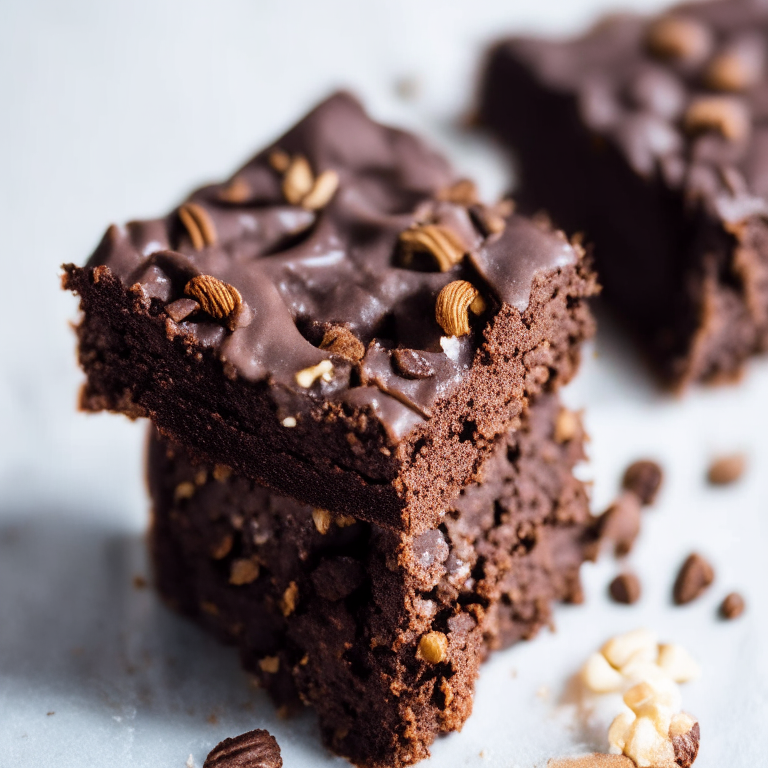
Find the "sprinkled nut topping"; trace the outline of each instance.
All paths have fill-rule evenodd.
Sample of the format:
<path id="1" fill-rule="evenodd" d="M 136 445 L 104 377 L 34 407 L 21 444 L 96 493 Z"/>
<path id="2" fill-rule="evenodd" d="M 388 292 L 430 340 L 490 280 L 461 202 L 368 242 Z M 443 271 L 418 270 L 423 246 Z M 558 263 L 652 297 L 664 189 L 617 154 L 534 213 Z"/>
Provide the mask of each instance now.
<path id="1" fill-rule="evenodd" d="M 295 379 L 298 385 L 304 388 L 310 388 L 318 378 L 326 382 L 332 380 L 333 365 L 330 360 L 323 360 L 317 364 L 302 370 L 295 374 Z"/>
<path id="2" fill-rule="evenodd" d="M 320 345 L 320 349 L 326 350 L 343 358 L 353 363 L 357 362 L 362 359 L 365 354 L 365 346 L 349 329 L 342 325 L 334 325 L 326 331 Z"/>
<path id="3" fill-rule="evenodd" d="M 249 199 L 251 195 L 251 189 L 248 183 L 242 177 L 235 177 L 228 185 L 219 190 L 218 197 L 221 201 L 234 204 L 242 203 Z"/>
<path id="4" fill-rule="evenodd" d="M 485 302 L 479 292 L 470 282 L 458 280 L 447 284 L 439 293 L 436 301 L 435 316 L 438 323 L 448 336 L 462 336 L 470 333 L 469 316 L 470 311 L 476 315 L 482 314 L 486 307 Z"/>
<path id="5" fill-rule="evenodd" d="M 261 669 L 263 671 L 270 674 L 274 674 L 278 672 L 280 665 L 280 660 L 278 656 L 266 656 L 258 662 Z"/>
<path id="6" fill-rule="evenodd" d="M 579 416 L 576 412 L 570 410 L 565 408 L 561 408 L 555 421 L 554 434 L 554 439 L 556 443 L 561 444 L 571 441 L 578 433 L 581 426 Z"/>
<path id="7" fill-rule="evenodd" d="M 443 201 L 467 207 L 479 203 L 476 185 L 470 180 L 464 178 L 457 181 L 453 184 L 437 192 L 437 199 Z"/>
<path id="8" fill-rule="evenodd" d="M 232 286 L 210 275 L 200 275 L 191 279 L 184 288 L 184 294 L 196 300 L 200 305 L 202 310 L 215 319 L 233 319 L 242 304 L 242 298 L 238 290 Z"/>
<path id="9" fill-rule="evenodd" d="M 312 516 L 315 527 L 321 535 L 325 535 L 330 528 L 332 520 L 330 513 L 324 509 L 316 508 L 312 510 Z"/>
<path id="10" fill-rule="evenodd" d="M 293 205 L 299 205 L 303 198 L 311 192 L 314 182 L 314 176 L 308 161 L 303 155 L 296 155 L 291 161 L 284 175 L 282 188 L 284 196 L 289 203 Z"/>
<path id="11" fill-rule="evenodd" d="M 340 515 L 335 518 L 334 522 L 338 527 L 343 528 L 348 527 L 355 524 L 357 521 L 354 517 L 347 515 Z"/>
<path id="12" fill-rule="evenodd" d="M 405 266 L 412 264 L 417 254 L 428 254 L 433 257 L 440 271 L 444 272 L 449 270 L 461 261 L 465 252 L 464 246 L 449 228 L 433 224 L 427 224 L 412 227 L 402 232 L 399 239 Z"/>
<path id="13" fill-rule="evenodd" d="M 174 491 L 174 498 L 178 503 L 178 501 L 191 498 L 195 492 L 195 486 L 192 482 L 185 481 L 177 485 Z"/>
<path id="14" fill-rule="evenodd" d="M 248 558 L 242 558 L 233 561 L 231 565 L 229 583 L 236 586 L 245 585 L 253 582 L 258 578 L 260 570 L 258 562 Z"/>
<path id="15" fill-rule="evenodd" d="M 289 416 L 284 418 L 281 422 L 282 426 L 288 428 L 293 428 L 297 426 L 297 420 L 294 416 Z"/>
<path id="16" fill-rule="evenodd" d="M 281 599 L 281 612 L 286 618 L 294 612 L 298 598 L 298 585 L 292 580 L 286 589 Z"/>
<path id="17" fill-rule="evenodd" d="M 695 134 L 710 131 L 717 131 L 726 139 L 737 142 L 745 140 L 750 131 L 750 117 L 746 106 L 743 101 L 731 96 L 704 96 L 696 99 L 691 103 L 686 112 L 684 121 L 686 129 L 689 133 Z"/>
<path id="18" fill-rule="evenodd" d="M 300 205 L 309 210 L 317 210 L 326 206 L 330 201 L 338 188 L 339 182 L 338 174 L 330 169 L 322 172 L 316 179 L 307 159 L 302 155 L 297 155 L 288 159 L 288 163 L 284 170 L 282 190 L 287 201 L 292 205 Z M 282 155 L 277 155 L 277 160 L 273 162 L 275 155 L 274 151 L 270 157 L 270 164 L 279 172 L 284 163 Z"/>
<path id="19" fill-rule="evenodd" d="M 279 149 L 274 149 L 268 157 L 268 161 L 271 167 L 276 171 L 280 173 L 285 173 L 288 169 L 291 163 L 291 159 L 287 152 Z"/>
<path id="20" fill-rule="evenodd" d="M 433 631 L 422 636 L 419 642 L 417 657 L 432 664 L 436 664 L 443 661 L 447 658 L 448 648 L 448 640 L 444 633 Z"/>
<path id="21" fill-rule="evenodd" d="M 215 226 L 208 212 L 200 205 L 192 201 L 181 206 L 178 210 L 178 215 L 188 234 L 195 250 L 201 250 L 205 247 L 216 243 L 217 237 Z"/>
<path id="22" fill-rule="evenodd" d="M 339 179 L 338 174 L 334 171 L 329 169 L 321 173 L 316 179 L 310 191 L 301 201 L 301 206 L 309 210 L 318 210 L 326 206 L 330 201 L 334 195 L 339 185 Z"/>
<path id="23" fill-rule="evenodd" d="M 694 19 L 681 16 L 667 16 L 654 23 L 649 27 L 647 37 L 647 44 L 652 53 L 662 58 L 670 58 L 688 62 L 701 61 L 707 56 L 712 46 L 712 35 L 708 28 Z"/>

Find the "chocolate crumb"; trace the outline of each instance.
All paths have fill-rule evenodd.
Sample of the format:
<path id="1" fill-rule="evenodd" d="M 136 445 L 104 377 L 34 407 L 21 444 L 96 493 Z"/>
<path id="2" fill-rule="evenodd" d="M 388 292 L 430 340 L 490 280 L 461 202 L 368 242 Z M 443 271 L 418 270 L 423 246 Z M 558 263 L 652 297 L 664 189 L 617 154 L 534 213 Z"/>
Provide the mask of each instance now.
<path id="1" fill-rule="evenodd" d="M 365 354 L 365 347 L 361 341 L 345 326 L 341 325 L 331 325 L 325 332 L 320 347 L 322 349 L 339 356 L 353 364 L 361 360 Z"/>
<path id="2" fill-rule="evenodd" d="M 743 598 L 739 593 L 734 592 L 727 595 L 720 606 L 720 615 L 727 620 L 732 620 L 741 616 L 745 609 L 745 602 Z"/>
<path id="3" fill-rule="evenodd" d="M 432 377 L 435 373 L 434 369 L 430 363 L 425 357 L 415 350 L 411 349 L 397 349 L 392 352 L 392 362 L 396 372 L 405 378 L 412 379 L 424 379 Z"/>
<path id="4" fill-rule="evenodd" d="M 707 478 L 710 484 L 717 485 L 725 485 L 733 483 L 740 479 L 746 468 L 746 457 L 742 454 L 738 453 L 719 457 L 712 461 L 708 469 Z"/>
<path id="5" fill-rule="evenodd" d="M 679 572 L 674 585 L 673 594 L 675 604 L 680 605 L 686 604 L 698 598 L 714 580 L 714 571 L 710 563 L 697 553 L 692 553 L 684 562 Z"/>
<path id="6" fill-rule="evenodd" d="M 663 472 L 659 464 L 651 460 L 640 460 L 631 464 L 625 472 L 623 479 L 623 486 L 626 490 L 631 491 L 637 495 L 643 505 L 651 505 L 655 500 L 663 479 Z"/>
<path id="7" fill-rule="evenodd" d="M 203 764 L 203 768 L 281 768 L 283 763 L 279 747 L 276 740 L 265 730 L 257 729 L 233 738 L 227 738 L 217 745 L 209 754 Z"/>
<path id="8" fill-rule="evenodd" d="M 630 605 L 636 603 L 639 599 L 641 595 L 641 585 L 637 576 L 632 573 L 622 573 L 615 578 L 611 583 L 609 587 L 610 594 L 614 601 L 623 604 Z"/>
<path id="9" fill-rule="evenodd" d="M 640 530 L 641 508 L 639 498 L 633 493 L 625 492 L 600 516 L 597 525 L 597 532 L 600 542 L 608 541 L 614 545 L 616 556 L 622 556 L 629 553 Z"/>

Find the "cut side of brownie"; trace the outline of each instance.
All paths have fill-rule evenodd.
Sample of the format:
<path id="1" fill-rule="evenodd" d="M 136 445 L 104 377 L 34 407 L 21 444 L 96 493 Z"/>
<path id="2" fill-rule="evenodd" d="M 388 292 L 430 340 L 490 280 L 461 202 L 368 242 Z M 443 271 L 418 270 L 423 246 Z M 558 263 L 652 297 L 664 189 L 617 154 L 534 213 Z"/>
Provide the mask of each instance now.
<path id="1" fill-rule="evenodd" d="M 221 466 L 199 464 L 184 450 L 154 435 L 150 442 L 149 479 L 154 511 L 150 540 L 157 586 L 165 601 L 223 639 L 239 646 L 244 666 L 258 677 L 279 706 L 290 708 L 299 700 L 316 708 L 325 745 L 360 766 L 406 766 L 429 755 L 428 747 L 438 734 L 459 729 L 471 712 L 477 667 L 489 652 L 533 635 L 551 620 L 551 601 L 581 602 L 579 566 L 596 548 L 585 488 L 572 474 L 572 467 L 583 458 L 583 436 L 580 427 L 566 439 L 555 440 L 555 422 L 561 408 L 555 395 L 544 395 L 530 406 L 520 428 L 503 437 L 484 466 L 482 482 L 465 488 L 439 527 L 410 536 L 305 505 L 270 492 Z"/>
<path id="2" fill-rule="evenodd" d="M 341 92 L 328 99 L 226 182 L 204 187 L 164 218 L 111 227 L 85 267 L 65 266 L 64 286 L 80 295 L 83 317 L 78 330 L 80 361 L 87 375 L 81 406 L 150 417 L 162 434 L 204 458 L 303 502 L 412 534 L 436 527 L 461 488 L 473 481 L 497 438 L 518 424 L 529 397 L 566 383 L 577 369 L 580 343 L 593 332 L 593 322 L 584 300 L 596 292 L 595 279 L 583 250 L 544 224 L 514 214 L 509 200 L 497 206 L 481 205 L 470 182 L 457 178 L 446 161 L 413 135 L 372 122 L 354 98 Z"/>
<path id="3" fill-rule="evenodd" d="M 639 340 L 666 381 L 679 390 L 691 382 L 729 380 L 737 376 L 750 356 L 768 349 L 768 147 L 768 79 L 765 74 L 768 45 L 768 5 L 748 0 L 720 0 L 679 6 L 654 19 L 631 15 L 612 16 L 581 38 L 571 40 L 513 39 L 498 44 L 490 54 L 481 95 L 481 117 L 514 152 L 520 176 L 519 200 L 524 209 L 544 208 L 569 232 L 583 231 L 595 247 L 595 256 L 606 300 Z"/>

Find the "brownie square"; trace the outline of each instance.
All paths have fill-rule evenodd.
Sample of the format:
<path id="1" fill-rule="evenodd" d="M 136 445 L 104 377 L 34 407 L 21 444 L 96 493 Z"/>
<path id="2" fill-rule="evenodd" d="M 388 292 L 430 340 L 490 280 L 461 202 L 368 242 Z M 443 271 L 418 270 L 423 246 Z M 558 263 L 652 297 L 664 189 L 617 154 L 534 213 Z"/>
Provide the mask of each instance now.
<path id="1" fill-rule="evenodd" d="M 498 437 L 517 425 L 529 397 L 567 382 L 577 368 L 580 342 L 592 333 L 593 323 L 585 301 L 597 288 L 585 251 L 545 224 L 513 214 L 509 200 L 498 206 L 481 205 L 470 182 L 458 179 L 444 158 L 411 134 L 374 123 L 351 95 L 341 93 L 332 96 L 224 183 L 202 187 L 164 218 L 111 227 L 84 268 L 66 264 L 64 286 L 80 294 L 83 317 L 78 329 L 80 361 L 87 375 L 81 407 L 150 417 L 162 434 L 200 456 L 300 501 L 412 534 L 438 526 L 451 498 L 474 479 Z"/>
<path id="2" fill-rule="evenodd" d="M 243 663 L 287 712 L 299 700 L 316 708 L 325 745 L 359 765 L 385 767 L 408 765 L 429 755 L 428 746 L 438 734 L 459 729 L 471 712 L 475 679 L 480 662 L 492 651 L 533 635 L 551 621 L 550 604 L 553 600 L 582 601 L 578 568 L 597 550 L 584 486 L 572 474 L 573 465 L 583 458 L 583 432 L 577 423 L 567 432 L 554 426 L 562 410 L 555 395 L 544 395 L 529 408 L 519 429 L 502 438 L 483 468 L 482 482 L 463 489 L 439 526 L 412 536 L 315 508 L 275 494 L 221 466 L 200 465 L 184 450 L 153 435 L 150 446 L 149 479 L 154 511 L 150 539 L 157 586 L 167 602 L 240 650 Z"/>
<path id="3" fill-rule="evenodd" d="M 525 208 L 546 207 L 560 227 L 585 233 L 595 245 L 595 257 L 607 301 L 638 339 L 666 382 L 679 390 L 691 382 L 730 380 L 739 374 L 749 356 L 768 349 L 768 165 L 768 80 L 766 76 L 768 5 L 748 0 L 720 0 L 679 6 L 654 19 L 624 13 L 604 20 L 581 38 L 559 41 L 515 37 L 497 45 L 490 54 L 481 95 L 481 118 L 514 150 L 521 181 L 518 198 Z"/>

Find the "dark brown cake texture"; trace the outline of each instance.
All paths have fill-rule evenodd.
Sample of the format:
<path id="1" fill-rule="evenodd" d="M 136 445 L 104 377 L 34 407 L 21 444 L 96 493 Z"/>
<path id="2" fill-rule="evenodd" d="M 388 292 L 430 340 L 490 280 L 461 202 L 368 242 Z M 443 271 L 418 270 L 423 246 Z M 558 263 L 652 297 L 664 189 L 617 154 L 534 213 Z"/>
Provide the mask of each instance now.
<path id="1" fill-rule="evenodd" d="M 495 207 L 481 205 L 470 182 L 458 179 L 445 160 L 413 135 L 374 123 L 354 98 L 341 92 L 331 97 L 224 183 L 202 187 L 165 218 L 111 227 L 85 267 L 65 266 L 64 286 L 80 295 L 79 359 L 87 375 L 81 407 L 149 417 L 164 435 L 213 463 L 221 463 L 260 483 L 313 505 L 412 533 L 438 526 L 449 500 L 475 478 L 497 437 L 517 425 L 529 397 L 571 379 L 578 363 L 580 342 L 592 333 L 593 323 L 585 301 L 597 288 L 583 249 L 546 225 L 512 214 L 509 201 Z"/>
<path id="2" fill-rule="evenodd" d="M 426 758 L 429 745 L 438 734 L 459 729 L 471 712 L 477 667 L 489 652 L 531 636 L 551 621 L 550 604 L 553 600 L 582 601 L 578 568 L 595 547 L 585 488 L 570 471 L 583 456 L 583 435 L 580 429 L 566 441 L 554 440 L 554 423 L 560 407 L 556 396 L 543 396 L 530 407 L 520 428 L 503 438 L 483 469 L 483 482 L 467 487 L 453 504 L 439 527 L 410 536 L 351 518 L 335 516 L 271 492 L 225 468 L 196 463 L 187 452 L 153 435 L 150 445 L 149 478 L 154 508 L 151 543 L 157 586 L 170 605 L 193 618 L 224 640 L 238 645 L 245 668 L 256 674 L 279 706 L 290 708 L 299 700 L 316 708 L 325 745 L 359 765 L 393 768 Z"/>
<path id="3" fill-rule="evenodd" d="M 768 6 L 756 0 L 718 0 L 679 6 L 654 19 L 625 14 L 612 16 L 578 39 L 559 41 L 518 38 L 499 43 L 490 54 L 482 91 L 481 118 L 515 151 L 522 185 L 517 195 L 524 207 L 544 206 L 559 225 L 572 232 L 584 231 L 595 244 L 595 255 L 606 300 L 643 344 L 663 376 L 677 389 L 696 381 L 731 380 L 739 374 L 749 356 L 768 349 L 768 82 L 765 65 L 768 48 Z"/>

